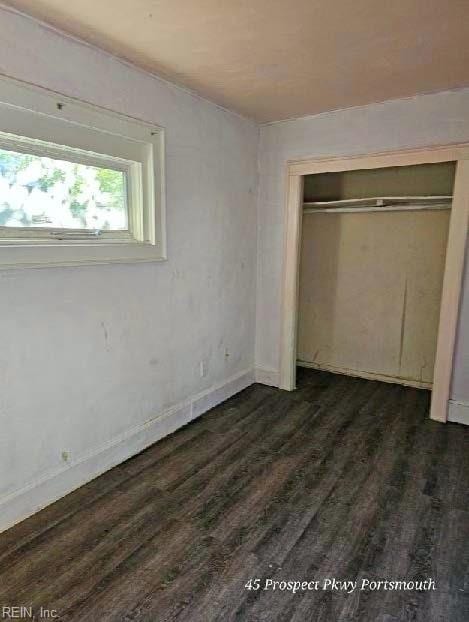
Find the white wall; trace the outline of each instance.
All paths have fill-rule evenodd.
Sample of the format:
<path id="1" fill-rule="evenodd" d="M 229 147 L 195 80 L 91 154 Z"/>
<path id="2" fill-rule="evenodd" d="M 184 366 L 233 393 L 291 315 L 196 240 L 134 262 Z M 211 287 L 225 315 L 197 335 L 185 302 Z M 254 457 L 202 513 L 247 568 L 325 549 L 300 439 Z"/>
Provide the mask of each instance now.
<path id="1" fill-rule="evenodd" d="M 0 528 L 15 521 L 143 447 L 252 381 L 255 321 L 257 155 L 258 126 L 123 63 L 106 54 L 66 38 L 26 18 L 0 9 L 0 73 L 166 127 L 168 261 L 163 263 L 4 271 L 0 275 Z M 157 418 L 175 404 L 183 406 L 162 420 Z M 199 361 L 207 363 L 207 376 L 200 378 Z M 71 452 L 70 466 L 65 465 L 61 457 L 63 451 Z"/>
<path id="2" fill-rule="evenodd" d="M 265 370 L 265 374 L 273 380 L 277 377 L 279 366 L 279 351 L 282 255 L 283 250 L 286 162 L 291 159 L 359 154 L 469 141 L 469 89 L 453 92 L 446 92 L 344 110 L 262 126 L 260 138 L 259 171 L 257 315 L 256 346 L 256 366 Z M 465 297 L 461 312 L 452 396 L 469 403 L 469 276 L 466 270 Z"/>
<path id="3" fill-rule="evenodd" d="M 454 370 L 453 375 L 450 407 L 448 416 L 449 420 L 469 425 L 469 250 L 466 248 L 466 260 L 463 295 L 460 305 L 460 313 L 458 337 L 455 354 Z"/>
<path id="4" fill-rule="evenodd" d="M 452 399 L 463 402 L 467 402 L 469 408 L 469 253 L 467 250 L 466 265 L 464 281 L 464 288 L 460 308 L 458 339 L 456 347 L 452 389 Z"/>

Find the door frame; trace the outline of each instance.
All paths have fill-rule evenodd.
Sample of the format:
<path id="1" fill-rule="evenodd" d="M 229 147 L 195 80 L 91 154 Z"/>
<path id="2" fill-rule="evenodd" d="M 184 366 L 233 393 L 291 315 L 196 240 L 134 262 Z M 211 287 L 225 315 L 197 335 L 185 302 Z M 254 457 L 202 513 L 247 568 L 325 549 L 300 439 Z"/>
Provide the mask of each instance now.
<path id="1" fill-rule="evenodd" d="M 283 259 L 282 303 L 281 320 L 279 388 L 287 390 L 296 389 L 296 362 L 299 282 L 299 263 L 301 239 L 303 191 L 304 176 L 311 174 L 455 161 L 456 168 L 443 281 L 430 413 L 430 418 L 446 423 L 453 366 L 453 361 L 460 302 L 469 216 L 469 143 L 361 155 L 306 159 L 287 162 L 287 189 Z"/>

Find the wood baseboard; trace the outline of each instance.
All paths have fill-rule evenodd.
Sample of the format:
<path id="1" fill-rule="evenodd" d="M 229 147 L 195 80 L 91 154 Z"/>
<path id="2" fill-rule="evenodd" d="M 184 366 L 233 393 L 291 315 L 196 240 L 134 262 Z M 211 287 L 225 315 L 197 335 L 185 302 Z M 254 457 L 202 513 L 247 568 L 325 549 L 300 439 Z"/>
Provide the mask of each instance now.
<path id="1" fill-rule="evenodd" d="M 49 472 L 41 478 L 0 498 L 0 532 L 5 530 L 26 518 L 143 450 L 237 393 L 254 383 L 254 373 L 251 369 L 243 371 L 212 387 L 160 413 L 150 420 L 128 430 L 124 433 L 111 439 L 103 445 L 92 449 L 86 454 L 65 467 Z"/>
<path id="2" fill-rule="evenodd" d="M 364 379 L 375 380 L 417 388 L 431 390 L 432 388 L 432 383 L 412 380 L 408 379 L 378 374 L 371 372 L 343 368 L 327 365 L 319 364 L 311 362 L 297 360 L 297 365 L 301 367 L 311 368 L 338 374 L 347 375 L 364 378 Z"/>
<path id="3" fill-rule="evenodd" d="M 279 374 L 278 370 L 270 369 L 269 368 L 255 367 L 254 373 L 256 382 L 262 384 L 269 386 L 278 387 L 279 385 Z"/>
<path id="4" fill-rule="evenodd" d="M 460 423 L 465 425 L 469 425 L 469 402 L 466 402 L 454 400 L 450 400 L 448 408 L 448 421 L 456 423 Z"/>

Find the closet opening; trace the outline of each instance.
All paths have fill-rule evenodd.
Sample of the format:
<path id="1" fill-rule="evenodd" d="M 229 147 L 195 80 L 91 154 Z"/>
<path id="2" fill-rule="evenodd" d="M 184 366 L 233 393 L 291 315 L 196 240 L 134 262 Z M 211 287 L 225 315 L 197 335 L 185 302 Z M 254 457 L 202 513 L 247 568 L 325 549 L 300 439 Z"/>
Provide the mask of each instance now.
<path id="1" fill-rule="evenodd" d="M 428 389 L 432 389 L 441 298 L 455 169 L 455 162 L 406 166 L 305 175 L 304 181 L 299 279 L 297 349 L 297 365 L 317 369 Z"/>
<path id="2" fill-rule="evenodd" d="M 280 348 L 280 387 L 291 391 L 296 387 L 296 366 L 305 367 L 432 390 L 431 417 L 446 422 L 469 211 L 469 150 L 465 145 L 432 150 L 328 160 L 314 160 L 289 164 L 281 343 Z"/>

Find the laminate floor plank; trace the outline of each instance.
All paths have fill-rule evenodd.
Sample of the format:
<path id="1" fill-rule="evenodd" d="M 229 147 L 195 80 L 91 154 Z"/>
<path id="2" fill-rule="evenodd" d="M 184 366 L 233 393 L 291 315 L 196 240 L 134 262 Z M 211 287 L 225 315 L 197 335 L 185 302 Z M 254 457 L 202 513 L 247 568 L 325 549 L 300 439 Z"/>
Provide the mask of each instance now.
<path id="1" fill-rule="evenodd" d="M 235 621 L 304 622 L 465 622 L 469 616 L 469 430 L 459 424 L 441 424 L 428 420 L 429 393 L 424 390 L 299 368 L 296 391 L 290 393 L 255 384 L 129 460 L 0 535 L 0 607 L 19 605 L 57 609 L 59 620 L 70 622 L 188 622 Z M 359 590 L 362 580 L 420 581 L 433 578 L 436 590 Z M 318 580 L 319 589 L 300 591 L 264 589 L 265 581 L 307 581 Z M 358 588 L 346 590 L 322 589 L 324 579 L 356 581 Z M 258 578 L 262 589 L 249 591 L 244 585 Z"/>

